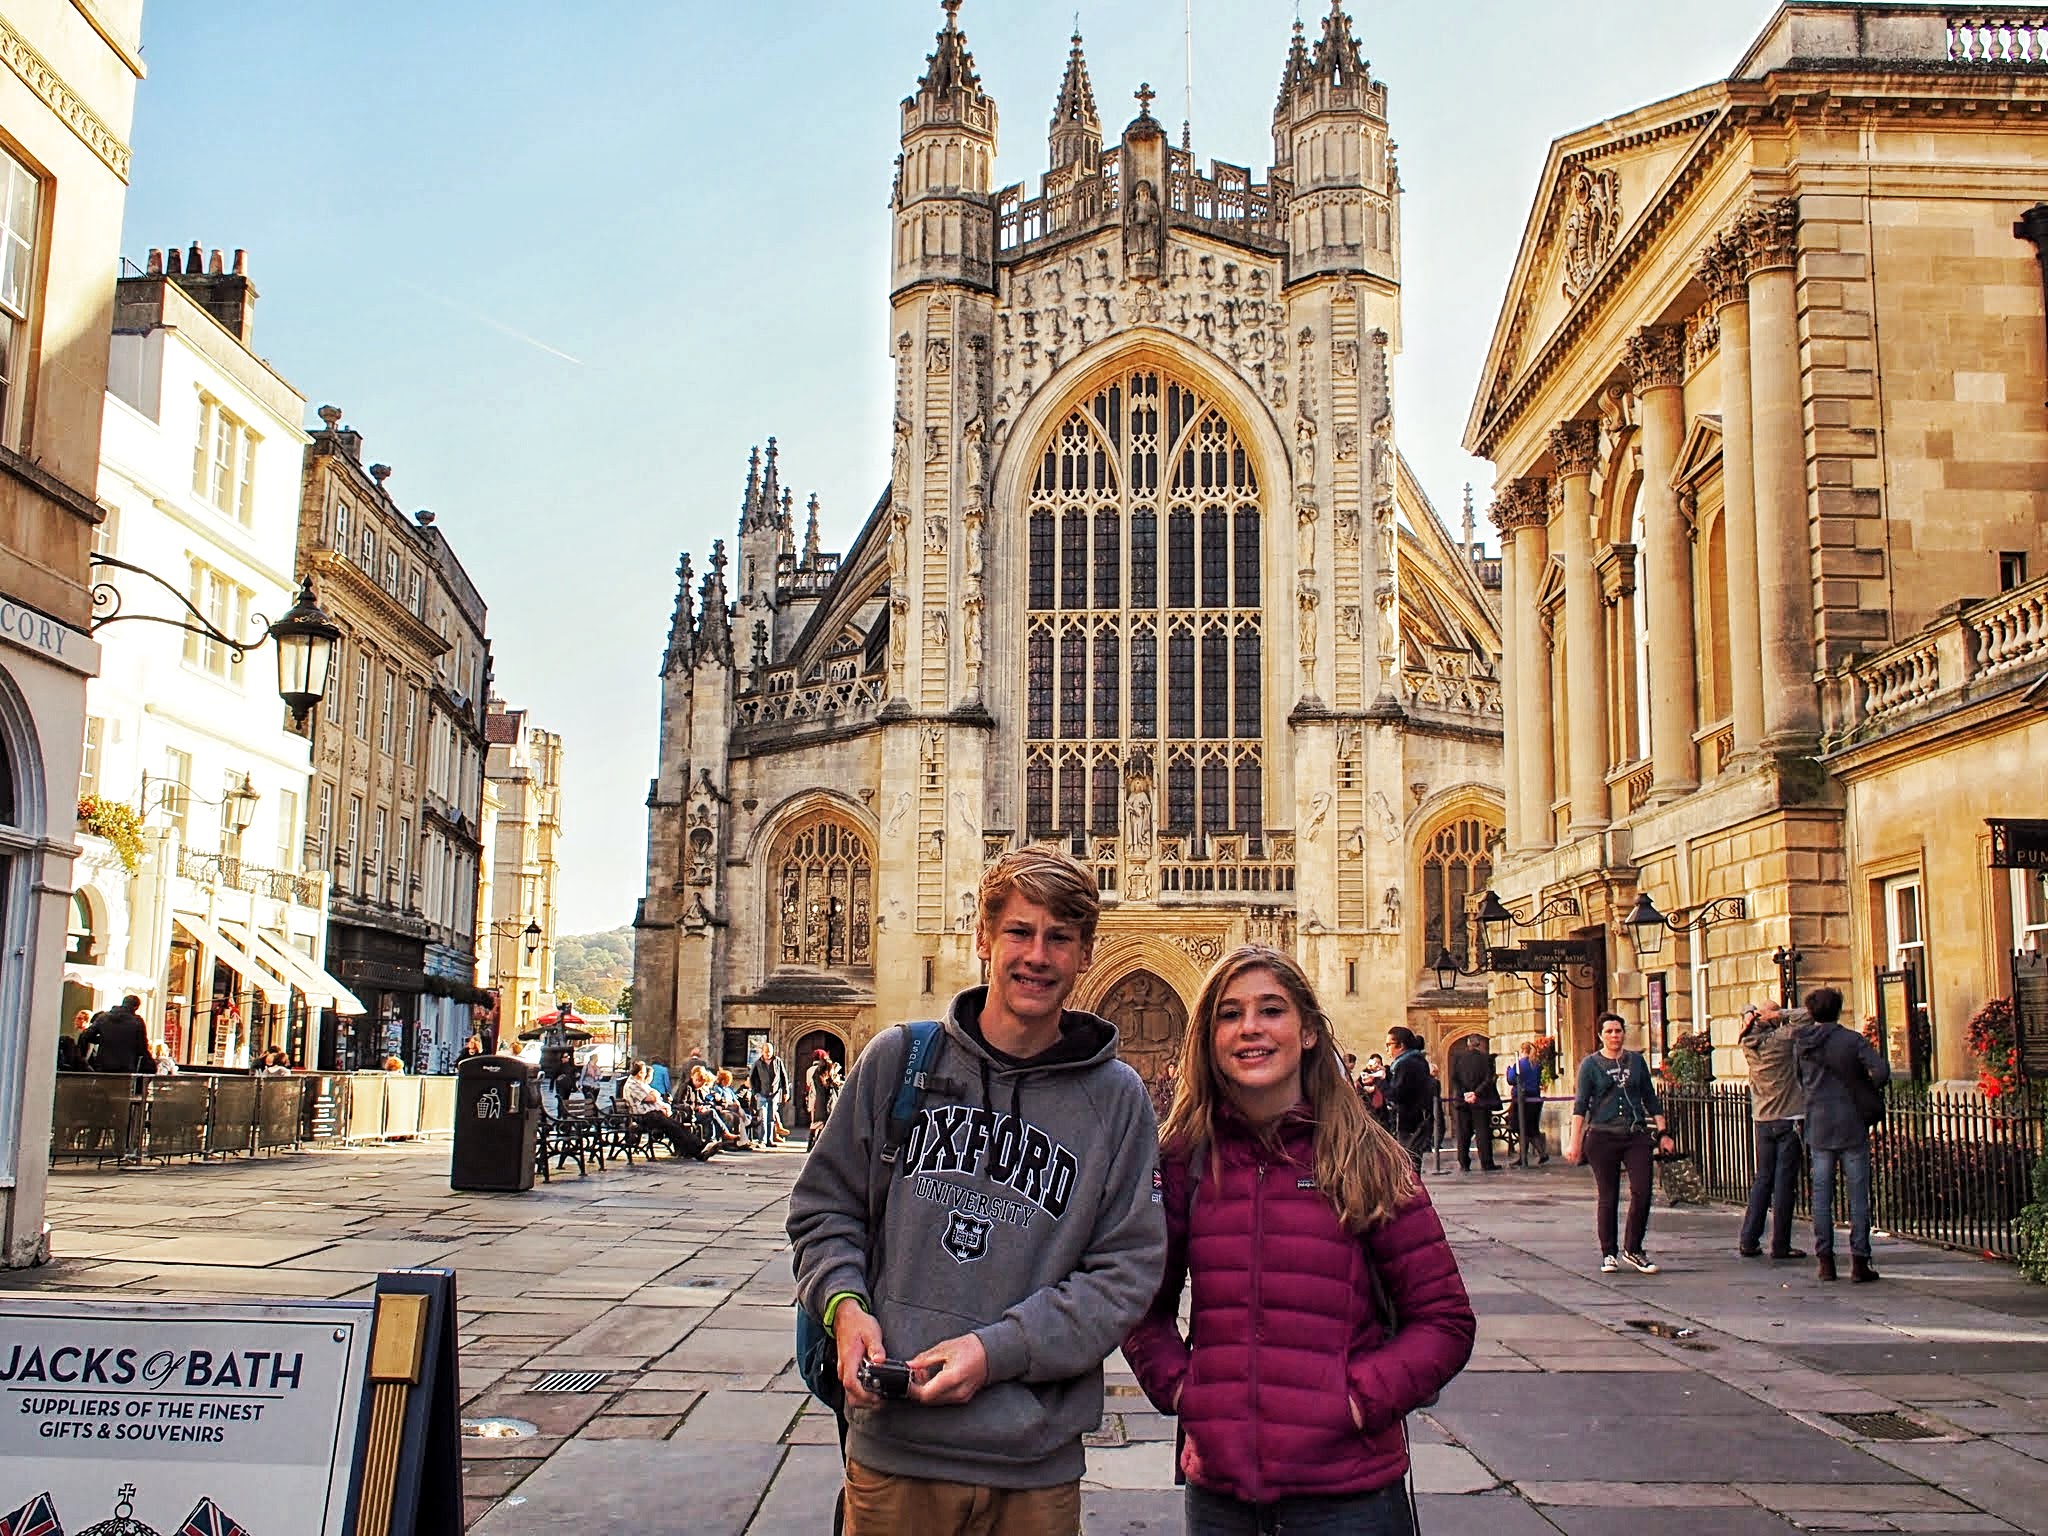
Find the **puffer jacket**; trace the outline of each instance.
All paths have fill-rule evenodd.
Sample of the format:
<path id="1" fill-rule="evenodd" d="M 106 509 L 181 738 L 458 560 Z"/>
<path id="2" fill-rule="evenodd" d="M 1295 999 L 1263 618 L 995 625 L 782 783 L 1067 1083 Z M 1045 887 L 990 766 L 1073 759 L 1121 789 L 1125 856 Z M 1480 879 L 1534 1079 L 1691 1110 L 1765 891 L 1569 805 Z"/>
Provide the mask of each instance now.
<path id="1" fill-rule="evenodd" d="M 1211 1492 L 1261 1504 L 1281 1497 L 1365 1492 L 1395 1484 L 1408 1469 L 1402 1419 L 1454 1377 L 1472 1353 L 1474 1314 L 1439 1220 L 1421 1187 L 1394 1218 L 1361 1237 L 1347 1232 L 1314 1182 L 1313 1122 L 1305 1105 L 1283 1118 L 1275 1146 L 1268 1147 L 1226 1107 L 1217 1112 L 1219 1166 L 1206 1166 L 1190 1207 L 1187 1150 L 1175 1148 L 1161 1158 L 1161 1185 L 1168 1226 L 1168 1261 L 1161 1289 L 1145 1319 L 1124 1343 L 1124 1352 L 1148 1398 L 1164 1413 L 1179 1412 L 1184 1438 L 1180 1468 L 1191 1483 Z M 1375 1309 L 1371 1275 L 1376 1270 L 1401 1327 L 1391 1339 Z M 1183 1340 L 1176 1321 L 1184 1282 L 1192 1278 L 1191 1338 Z"/>

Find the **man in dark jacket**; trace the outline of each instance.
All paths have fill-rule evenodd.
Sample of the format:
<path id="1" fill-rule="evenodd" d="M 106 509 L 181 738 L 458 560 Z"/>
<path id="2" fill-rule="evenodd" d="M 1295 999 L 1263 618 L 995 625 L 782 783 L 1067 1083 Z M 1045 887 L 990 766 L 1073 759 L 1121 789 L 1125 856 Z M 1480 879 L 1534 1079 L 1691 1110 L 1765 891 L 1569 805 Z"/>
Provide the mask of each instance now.
<path id="1" fill-rule="evenodd" d="M 1499 1172 L 1493 1153 L 1492 1115 L 1501 1102 L 1492 1060 L 1484 1037 L 1468 1035 L 1450 1059 L 1449 1080 L 1453 1125 L 1461 1174 L 1471 1172 L 1471 1149 L 1475 1134 L 1478 1138 L 1481 1166 L 1484 1172 Z"/>
<path id="2" fill-rule="evenodd" d="M 96 1017 L 79 1036 L 79 1048 L 86 1055 L 89 1068 L 97 1072 L 131 1074 L 138 1071 L 154 1071 L 154 1059 L 149 1049 L 147 1028 L 140 1016 L 140 997 L 129 994 L 117 1006 Z"/>
<path id="3" fill-rule="evenodd" d="M 786 1067 L 776 1054 L 772 1042 L 765 1042 L 750 1068 L 749 1081 L 754 1095 L 754 1142 L 763 1149 L 773 1145 L 781 1107 L 788 1097 L 790 1084 Z"/>
<path id="4" fill-rule="evenodd" d="M 1868 1118 L 1857 1099 L 1882 1101 L 1882 1089 L 1891 1076 L 1889 1064 L 1860 1032 L 1841 1023 L 1842 994 L 1829 987 L 1811 991 L 1804 1000 L 1811 1020 L 1793 1033 L 1805 1110 L 1805 1132 L 1812 1155 L 1812 1216 L 1818 1279 L 1835 1281 L 1833 1200 L 1836 1165 L 1842 1167 L 1850 1206 L 1852 1281 L 1869 1283 L 1880 1278 L 1872 1263 L 1871 1168 Z"/>
<path id="5" fill-rule="evenodd" d="M 1408 1150 L 1418 1174 L 1421 1168 L 1422 1153 L 1434 1128 L 1435 1100 L 1427 1061 L 1422 1053 L 1420 1039 L 1408 1027 L 1396 1025 L 1388 1030 L 1386 1045 L 1394 1054 L 1387 1070 L 1384 1089 L 1395 1135 Z"/>
<path id="6" fill-rule="evenodd" d="M 1771 1260 L 1803 1258 L 1803 1254 L 1790 1246 L 1793 1209 L 1802 1158 L 1801 1133 L 1805 1109 L 1794 1051 L 1794 1033 L 1810 1021 L 1802 1009 L 1787 1012 L 1774 1000 L 1746 1009 L 1739 1041 L 1748 1064 L 1756 1165 L 1737 1251 L 1750 1259 L 1762 1255 L 1761 1238 L 1767 1213 L 1772 1225 Z"/>

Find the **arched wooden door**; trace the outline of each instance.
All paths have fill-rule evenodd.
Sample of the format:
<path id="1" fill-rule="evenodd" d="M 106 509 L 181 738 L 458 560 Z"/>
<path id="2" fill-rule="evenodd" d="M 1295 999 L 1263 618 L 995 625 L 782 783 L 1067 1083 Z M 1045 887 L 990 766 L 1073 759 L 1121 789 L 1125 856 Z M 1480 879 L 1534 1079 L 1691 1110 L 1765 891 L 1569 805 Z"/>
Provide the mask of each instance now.
<path id="1" fill-rule="evenodd" d="M 822 1050 L 843 1072 L 846 1066 L 846 1048 L 839 1036 L 830 1030 L 815 1029 L 800 1036 L 786 1066 L 792 1081 L 792 1103 L 789 1109 L 795 1118 L 784 1122 L 791 1127 L 808 1126 L 810 1119 L 808 1075 L 815 1063 L 817 1051 Z"/>
<path id="2" fill-rule="evenodd" d="M 1119 980 L 1104 996 L 1095 1010 L 1117 1026 L 1119 1033 L 1119 1056 L 1151 1085 L 1168 1062 L 1177 1059 L 1187 1018 L 1186 1005 L 1169 985 L 1150 971 L 1139 970 Z"/>

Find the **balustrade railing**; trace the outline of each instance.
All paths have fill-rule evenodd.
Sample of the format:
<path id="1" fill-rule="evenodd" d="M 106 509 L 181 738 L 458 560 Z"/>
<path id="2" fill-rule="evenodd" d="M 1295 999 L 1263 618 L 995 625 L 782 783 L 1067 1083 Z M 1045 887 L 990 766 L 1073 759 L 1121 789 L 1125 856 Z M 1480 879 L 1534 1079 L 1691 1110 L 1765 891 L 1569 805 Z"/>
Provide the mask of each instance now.
<path id="1" fill-rule="evenodd" d="M 1023 250 L 1043 241 L 1118 223 L 1123 205 L 1121 150 L 1105 151 L 1096 170 L 1080 175 L 1060 171 L 1048 176 L 1038 196 L 1026 197 L 1021 182 L 997 193 L 997 250 L 1006 254 Z M 1285 182 L 1254 183 L 1249 168 L 1214 161 L 1206 174 L 1198 169 L 1191 151 L 1171 149 L 1166 186 L 1161 192 L 1165 210 L 1172 220 L 1277 243 L 1285 241 L 1288 193 Z"/>
<path id="2" fill-rule="evenodd" d="M 1419 668 L 1406 668 L 1403 673 L 1402 689 L 1404 702 L 1421 708 L 1499 717 L 1502 713 L 1502 694 L 1499 679 L 1480 676 L 1462 676 Z"/>
<path id="3" fill-rule="evenodd" d="M 806 684 L 799 681 L 793 667 L 766 672 L 760 691 L 741 696 L 734 707 L 739 726 L 841 719 L 861 721 L 872 716 L 883 700 L 883 681 L 876 677 L 831 678 Z"/>
<path id="4" fill-rule="evenodd" d="M 223 889 L 239 890 L 302 906 L 317 907 L 320 903 L 320 883 L 318 878 L 259 865 L 218 853 L 203 853 L 180 847 L 176 872 L 182 877 Z"/>
<path id="5" fill-rule="evenodd" d="M 1161 840 L 1159 874 L 1161 896 L 1292 892 L 1295 888 L 1294 844 L 1292 837 L 1274 837 L 1254 846 L 1250 839 L 1237 835 L 1211 838 L 1202 844 L 1175 838 Z"/>
<path id="6" fill-rule="evenodd" d="M 2048 668 L 2048 577 L 2041 577 L 1992 598 L 1955 605 L 1926 629 L 1881 652 L 1841 668 L 1829 676 L 1825 693 L 1827 738 L 1837 745 L 1855 738 L 1858 733 L 1898 721 L 1961 689 L 2027 669 Z"/>
<path id="7" fill-rule="evenodd" d="M 1962 13 L 1948 16 L 1948 57 L 1951 62 L 2003 65 L 2048 63 L 2048 10 L 2030 8 L 2018 10 Z"/>

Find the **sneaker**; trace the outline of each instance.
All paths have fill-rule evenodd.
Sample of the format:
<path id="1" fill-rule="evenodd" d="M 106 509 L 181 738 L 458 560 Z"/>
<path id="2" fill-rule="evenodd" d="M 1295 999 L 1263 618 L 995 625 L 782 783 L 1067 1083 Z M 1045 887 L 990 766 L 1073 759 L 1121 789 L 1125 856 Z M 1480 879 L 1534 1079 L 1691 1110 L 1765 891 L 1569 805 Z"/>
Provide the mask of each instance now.
<path id="1" fill-rule="evenodd" d="M 1658 1266 L 1650 1260 L 1640 1251 L 1633 1252 L 1624 1252 L 1621 1256 L 1622 1262 L 1632 1269 L 1643 1274 L 1658 1274 Z"/>
<path id="2" fill-rule="evenodd" d="M 1604 1274 L 1611 1274 L 1619 1271 L 1620 1265 L 1616 1255 L 1612 1254 L 1603 1255 L 1600 1265 L 1600 1272 Z"/>

